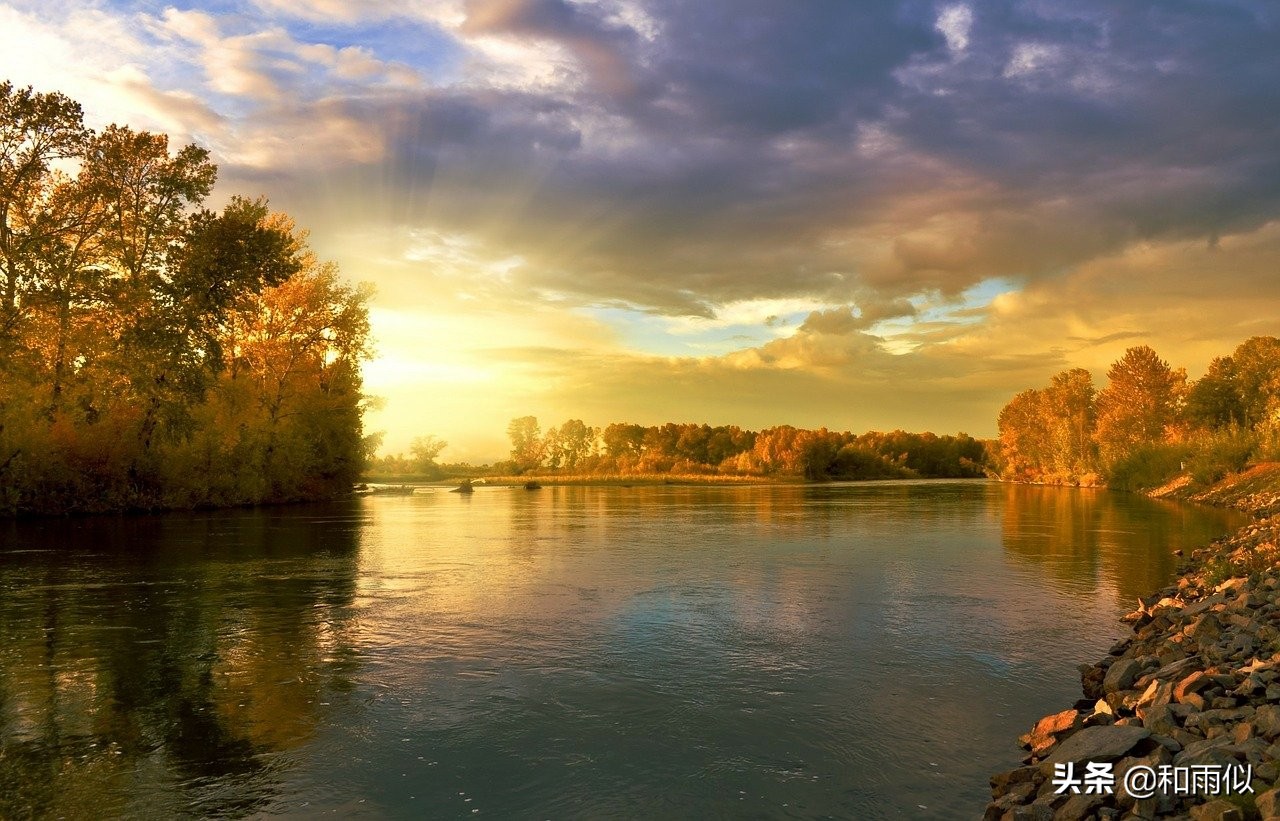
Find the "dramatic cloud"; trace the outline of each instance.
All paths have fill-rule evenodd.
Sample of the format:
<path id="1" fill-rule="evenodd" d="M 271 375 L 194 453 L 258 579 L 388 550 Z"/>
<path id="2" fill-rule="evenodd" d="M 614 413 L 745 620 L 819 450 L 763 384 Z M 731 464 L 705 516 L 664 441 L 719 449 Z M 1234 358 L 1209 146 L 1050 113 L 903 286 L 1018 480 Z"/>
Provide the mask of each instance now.
<path id="1" fill-rule="evenodd" d="M 221 193 L 266 193 L 312 228 L 315 245 L 353 277 L 377 281 L 381 313 L 452 330 L 423 348 L 389 318 L 375 381 L 390 400 L 381 420 L 406 442 L 409 392 L 456 381 L 453 404 L 490 403 L 500 393 L 554 414 L 624 416 L 628 407 L 692 419 L 715 411 L 724 422 L 804 417 L 817 424 L 889 424 L 879 407 L 900 414 L 901 425 L 991 432 L 1001 397 L 1073 363 L 1101 368 L 1128 344 L 1147 343 L 1196 370 L 1250 333 L 1276 333 L 1276 224 L 1280 213 L 1280 57 L 1276 8 L 1260 2 L 926 2 L 903 0 L 801 6 L 784 0 L 455 0 L 393 4 L 328 0 L 228 0 L 199 7 L 144 2 L 11 0 L 0 6 L 0 76 L 77 96 L 96 125 L 120 119 L 210 146 L 223 170 Z M 440 432 L 470 416 L 456 408 L 441 415 Z"/>

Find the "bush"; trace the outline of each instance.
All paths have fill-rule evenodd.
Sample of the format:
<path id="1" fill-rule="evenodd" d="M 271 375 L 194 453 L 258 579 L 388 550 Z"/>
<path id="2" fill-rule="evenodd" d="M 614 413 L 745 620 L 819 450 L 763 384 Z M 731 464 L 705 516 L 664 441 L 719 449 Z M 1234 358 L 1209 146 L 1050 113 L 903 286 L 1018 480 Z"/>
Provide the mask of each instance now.
<path id="1" fill-rule="evenodd" d="M 1207 433 L 1193 444 L 1193 450 L 1187 462 L 1187 469 L 1195 482 L 1204 485 L 1213 484 L 1229 474 L 1241 471 L 1258 448 L 1258 438 L 1254 433 L 1237 428 L 1228 428 Z"/>
<path id="2" fill-rule="evenodd" d="M 1125 456 L 1114 462 L 1108 470 L 1108 485 L 1113 489 L 1136 491 L 1157 487 L 1180 473 L 1184 463 L 1190 456 L 1189 446 L 1152 443 L 1139 446 Z"/>

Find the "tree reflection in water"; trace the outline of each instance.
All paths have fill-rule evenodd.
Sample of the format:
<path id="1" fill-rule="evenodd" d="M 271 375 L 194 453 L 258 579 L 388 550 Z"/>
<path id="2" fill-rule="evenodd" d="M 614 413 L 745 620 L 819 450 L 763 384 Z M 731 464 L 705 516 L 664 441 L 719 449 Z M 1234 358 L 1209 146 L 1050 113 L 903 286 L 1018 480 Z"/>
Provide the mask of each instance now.
<path id="1" fill-rule="evenodd" d="M 272 755 L 306 744 L 323 718 L 322 693 L 349 691 L 356 661 L 347 635 L 356 574 L 358 508 L 347 504 L 304 508 L 180 515 L 48 520 L 0 524 L 0 728 L 0 816 L 239 815 L 263 809 L 275 794 Z"/>

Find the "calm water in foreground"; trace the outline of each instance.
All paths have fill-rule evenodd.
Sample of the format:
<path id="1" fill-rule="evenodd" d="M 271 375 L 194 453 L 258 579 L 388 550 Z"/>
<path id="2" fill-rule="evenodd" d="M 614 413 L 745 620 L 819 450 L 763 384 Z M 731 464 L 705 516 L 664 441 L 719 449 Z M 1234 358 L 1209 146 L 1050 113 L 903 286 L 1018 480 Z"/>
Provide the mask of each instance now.
<path id="1" fill-rule="evenodd" d="M 1097 658 L 1125 629 L 1116 618 L 1174 575 L 1175 549 L 1201 544 L 1243 522 L 1242 516 L 1102 492 L 958 482 L 819 486 L 479 489 L 471 498 L 441 491 L 272 510 L 0 523 L 0 817 L 313 816 L 491 818 L 705 817 L 974 818 L 981 814 L 989 773 L 1017 765 L 1016 737 L 1044 712 L 1065 708 L 1079 696 L 1076 663 Z"/>

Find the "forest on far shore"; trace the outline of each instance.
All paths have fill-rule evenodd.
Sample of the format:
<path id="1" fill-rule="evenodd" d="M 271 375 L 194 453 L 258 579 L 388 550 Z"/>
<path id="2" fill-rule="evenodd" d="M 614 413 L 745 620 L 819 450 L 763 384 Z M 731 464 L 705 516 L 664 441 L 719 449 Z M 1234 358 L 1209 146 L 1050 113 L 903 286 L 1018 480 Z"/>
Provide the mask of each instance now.
<path id="1" fill-rule="evenodd" d="M 512 419 L 507 431 L 512 447 L 509 460 L 481 469 L 466 465 L 443 465 L 435 461 L 447 444 L 433 435 L 415 439 L 409 456 L 385 456 L 371 461 L 370 476 L 438 478 L 491 474 L 516 475 L 628 476 L 663 475 L 802 478 L 812 480 L 850 480 L 920 478 L 974 478 L 986 475 L 987 451 L 983 443 L 963 433 L 953 436 L 899 431 L 858 434 L 780 426 L 754 431 L 737 427 L 677 422 L 651 426 L 618 422 L 599 429 L 574 418 L 543 432 L 535 416 Z"/>
<path id="2" fill-rule="evenodd" d="M 367 354 L 369 290 L 344 283 L 333 264 L 319 262 L 292 221 L 259 199 L 233 198 L 218 212 L 203 207 L 218 174 L 206 150 L 191 144 L 171 151 L 167 136 L 114 125 L 96 133 L 85 126 L 80 105 L 59 93 L 40 93 L 4 82 L 0 85 L 0 514 L 181 508 L 324 498 L 349 492 L 364 465 L 360 360 Z"/>

